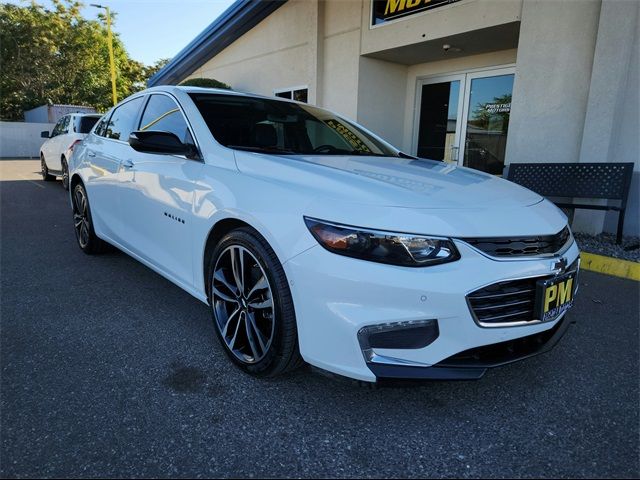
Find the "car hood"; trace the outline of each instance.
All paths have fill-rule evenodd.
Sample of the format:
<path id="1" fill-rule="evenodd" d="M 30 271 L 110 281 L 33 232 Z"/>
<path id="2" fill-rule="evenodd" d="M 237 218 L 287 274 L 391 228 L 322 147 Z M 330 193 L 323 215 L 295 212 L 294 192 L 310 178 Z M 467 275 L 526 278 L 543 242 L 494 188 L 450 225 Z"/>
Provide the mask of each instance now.
<path id="1" fill-rule="evenodd" d="M 511 208 L 533 205 L 542 201 L 541 196 L 529 190 L 495 176 L 446 163 L 428 160 L 387 157 L 321 155 L 317 156 L 297 155 L 269 155 L 235 151 L 238 169 L 244 173 L 279 182 L 293 183 L 321 196 L 353 203 L 381 206 L 427 209 Z"/>

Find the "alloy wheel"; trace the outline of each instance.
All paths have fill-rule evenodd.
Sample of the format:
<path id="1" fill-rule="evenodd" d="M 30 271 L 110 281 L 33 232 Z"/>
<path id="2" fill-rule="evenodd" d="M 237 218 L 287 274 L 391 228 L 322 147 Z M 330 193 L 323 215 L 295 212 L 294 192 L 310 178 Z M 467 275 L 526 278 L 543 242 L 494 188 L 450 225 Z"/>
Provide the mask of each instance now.
<path id="1" fill-rule="evenodd" d="M 80 187 L 75 189 L 74 196 L 74 225 L 79 243 L 82 249 L 87 247 L 90 237 L 90 222 L 88 212 L 88 204 L 86 195 L 83 188 Z"/>
<path id="2" fill-rule="evenodd" d="M 62 185 L 65 190 L 68 190 L 69 182 L 69 175 L 68 166 L 65 160 L 63 160 L 62 163 L 62 169 L 63 173 L 62 178 Z"/>
<path id="3" fill-rule="evenodd" d="M 242 363 L 255 364 L 264 358 L 272 345 L 275 332 L 275 312 L 271 285 L 263 267 L 256 257 L 245 247 L 238 245 L 230 245 L 219 255 L 214 268 L 212 282 L 212 305 L 216 324 L 227 347 Z"/>

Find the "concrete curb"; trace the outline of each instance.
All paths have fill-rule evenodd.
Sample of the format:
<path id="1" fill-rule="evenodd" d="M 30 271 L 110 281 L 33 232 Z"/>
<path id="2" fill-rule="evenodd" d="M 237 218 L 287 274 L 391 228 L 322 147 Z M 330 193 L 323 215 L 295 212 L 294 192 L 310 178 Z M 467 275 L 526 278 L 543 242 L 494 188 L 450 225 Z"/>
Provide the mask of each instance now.
<path id="1" fill-rule="evenodd" d="M 581 269 L 605 274 L 636 281 L 640 281 L 640 263 L 584 252 L 581 252 Z"/>

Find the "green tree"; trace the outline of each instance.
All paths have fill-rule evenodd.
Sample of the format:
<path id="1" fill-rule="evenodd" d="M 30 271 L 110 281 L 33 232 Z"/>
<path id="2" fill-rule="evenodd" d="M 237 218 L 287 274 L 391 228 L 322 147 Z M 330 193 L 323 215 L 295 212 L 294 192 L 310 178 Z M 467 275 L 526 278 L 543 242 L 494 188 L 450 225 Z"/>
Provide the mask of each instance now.
<path id="1" fill-rule="evenodd" d="M 156 61 L 153 65 L 144 67 L 144 75 L 145 81 L 149 79 L 172 60 L 169 58 L 163 58 Z"/>
<path id="2" fill-rule="evenodd" d="M 102 112 L 112 104 L 107 35 L 103 17 L 98 21 L 85 19 L 79 14 L 83 3 L 72 0 L 52 0 L 53 7 L 50 11 L 34 1 L 26 5 L 0 4 L 0 119 L 22 120 L 23 111 L 48 103 L 92 105 Z M 113 32 L 114 54 L 117 75 L 116 88 L 119 100 L 145 87 L 147 71 L 145 65 L 130 58 L 117 34 Z"/>

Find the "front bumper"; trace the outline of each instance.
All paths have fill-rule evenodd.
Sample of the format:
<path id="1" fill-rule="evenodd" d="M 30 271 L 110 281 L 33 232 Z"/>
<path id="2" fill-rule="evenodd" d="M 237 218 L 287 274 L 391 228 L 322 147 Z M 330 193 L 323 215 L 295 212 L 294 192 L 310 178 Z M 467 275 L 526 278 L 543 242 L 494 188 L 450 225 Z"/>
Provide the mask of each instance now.
<path id="1" fill-rule="evenodd" d="M 384 378 L 480 378 L 487 368 L 514 361 L 548 350 L 559 340 L 569 323 L 561 317 L 550 322 L 516 326 L 486 328 L 476 324 L 465 297 L 468 293 L 499 281 L 551 275 L 553 259 L 494 260 L 483 255 L 465 243 L 456 241 L 462 259 L 451 263 L 423 268 L 398 267 L 354 259 L 330 253 L 318 245 L 287 261 L 284 265 L 290 284 L 297 316 L 300 351 L 305 361 L 319 368 L 355 379 L 372 382 Z M 437 319 L 438 337 L 423 348 L 375 348 L 365 354 L 357 334 L 365 327 L 384 324 L 420 322 Z M 485 349 L 487 353 L 524 337 L 536 338 L 537 347 L 507 358 L 488 360 L 484 354 L 484 363 L 461 362 L 462 352 L 490 345 L 496 348 Z M 579 252 L 574 242 L 563 255 L 571 265 L 578 257 Z"/>
<path id="2" fill-rule="evenodd" d="M 551 350 L 561 339 L 570 325 L 574 322 L 563 315 L 551 329 L 542 332 L 508 341 L 467 350 L 446 359 L 430 367 L 420 367 L 380 362 L 369 362 L 368 366 L 378 380 L 391 379 L 442 380 L 473 380 L 481 378 L 487 369 L 501 366 L 531 357 Z"/>

